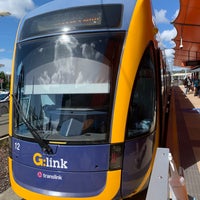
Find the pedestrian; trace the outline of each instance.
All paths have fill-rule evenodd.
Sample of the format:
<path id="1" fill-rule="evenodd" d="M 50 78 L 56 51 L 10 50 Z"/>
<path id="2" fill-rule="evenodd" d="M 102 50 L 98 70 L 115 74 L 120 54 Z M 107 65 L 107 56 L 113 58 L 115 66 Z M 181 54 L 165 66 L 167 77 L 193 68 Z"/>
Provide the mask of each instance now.
<path id="1" fill-rule="evenodd" d="M 190 90 L 192 86 L 192 81 L 188 75 L 184 80 L 185 93 L 187 96 L 187 94 Z"/>
<path id="2" fill-rule="evenodd" d="M 199 94 L 199 82 L 200 82 L 197 75 L 195 75 L 193 80 L 194 92 L 194 96 L 198 96 Z"/>

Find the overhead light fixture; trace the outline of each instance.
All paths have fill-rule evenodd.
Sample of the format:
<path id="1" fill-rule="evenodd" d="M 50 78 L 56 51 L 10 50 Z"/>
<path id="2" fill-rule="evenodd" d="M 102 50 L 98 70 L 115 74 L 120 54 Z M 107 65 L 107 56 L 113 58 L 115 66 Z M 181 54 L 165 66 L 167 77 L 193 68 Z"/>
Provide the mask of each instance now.
<path id="1" fill-rule="evenodd" d="M 182 49 L 183 47 L 182 36 L 180 40 L 180 44 L 179 48 Z"/>

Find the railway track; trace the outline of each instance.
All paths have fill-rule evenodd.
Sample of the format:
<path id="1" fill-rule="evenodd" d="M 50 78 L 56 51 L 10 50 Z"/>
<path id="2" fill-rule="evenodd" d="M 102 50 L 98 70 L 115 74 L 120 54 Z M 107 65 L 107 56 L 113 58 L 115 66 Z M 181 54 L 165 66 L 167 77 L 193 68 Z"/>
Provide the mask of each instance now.
<path id="1" fill-rule="evenodd" d="M 0 161 L 1 165 L 0 172 L 0 193 L 1 193 L 8 189 L 10 186 L 8 171 L 8 158 L 9 154 L 8 143 L 8 134 L 1 136 L 0 139 Z"/>
<path id="2" fill-rule="evenodd" d="M 0 161 L 1 165 L 0 172 L 0 193 L 1 193 L 9 188 L 10 186 L 8 171 L 8 161 L 7 159 L 9 154 L 8 145 L 8 136 L 9 138 L 8 131 L 8 121 L 9 123 L 8 113 L 3 111 L 1 105 L 2 107 L 2 103 L 0 103 L 0 139 Z"/>

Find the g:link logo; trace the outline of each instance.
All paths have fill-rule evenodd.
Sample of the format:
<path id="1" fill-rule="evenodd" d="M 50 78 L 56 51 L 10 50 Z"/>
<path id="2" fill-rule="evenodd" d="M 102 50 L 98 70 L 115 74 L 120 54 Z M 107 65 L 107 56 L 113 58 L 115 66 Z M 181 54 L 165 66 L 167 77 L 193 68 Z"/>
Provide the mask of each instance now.
<path id="1" fill-rule="evenodd" d="M 33 161 L 36 166 L 41 166 L 51 168 L 66 169 L 68 169 L 67 163 L 69 162 L 67 161 L 66 161 L 62 158 L 58 160 L 54 159 L 50 157 L 43 156 L 39 153 L 35 153 L 33 156 Z"/>

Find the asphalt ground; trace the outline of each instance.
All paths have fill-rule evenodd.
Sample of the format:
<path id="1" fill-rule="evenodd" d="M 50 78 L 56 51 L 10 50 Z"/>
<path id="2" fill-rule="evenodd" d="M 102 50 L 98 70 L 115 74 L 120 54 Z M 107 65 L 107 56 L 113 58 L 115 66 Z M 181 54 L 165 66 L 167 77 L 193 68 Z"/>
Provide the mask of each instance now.
<path id="1" fill-rule="evenodd" d="M 15 194 L 11 188 L 8 189 L 4 192 L 0 194 L 0 200 L 22 200 L 20 197 Z"/>

